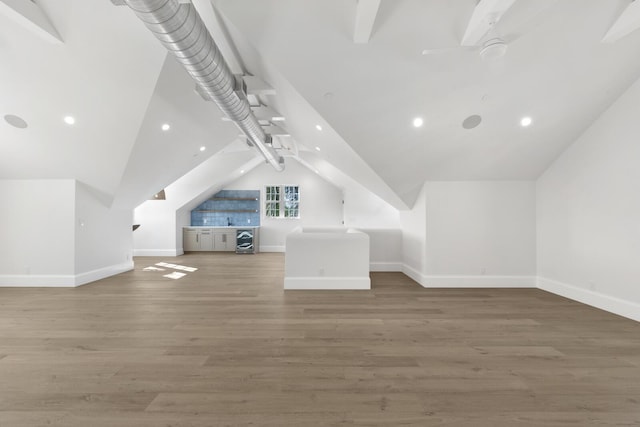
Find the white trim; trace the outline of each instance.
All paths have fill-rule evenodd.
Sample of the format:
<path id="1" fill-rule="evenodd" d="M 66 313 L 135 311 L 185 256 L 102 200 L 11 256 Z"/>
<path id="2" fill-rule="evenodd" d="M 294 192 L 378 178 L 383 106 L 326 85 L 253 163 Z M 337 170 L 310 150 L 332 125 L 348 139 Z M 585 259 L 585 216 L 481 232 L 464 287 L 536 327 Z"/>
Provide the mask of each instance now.
<path id="1" fill-rule="evenodd" d="M 627 318 L 635 320 L 640 322 L 640 304 L 614 297 L 550 279 L 538 276 L 537 281 L 537 287 L 542 290 L 574 300 Z"/>
<path id="2" fill-rule="evenodd" d="M 399 262 L 370 262 L 369 267 L 370 272 L 402 272 L 403 263 Z"/>
<path id="3" fill-rule="evenodd" d="M 184 254 L 184 251 L 181 249 L 133 249 L 133 256 L 147 256 L 170 257 L 174 257 L 179 256 Z"/>
<path id="4" fill-rule="evenodd" d="M 75 277 L 75 286 L 80 286 L 92 282 L 128 271 L 135 269 L 133 261 L 129 261 L 124 263 L 113 265 L 101 268 L 78 274 Z"/>
<path id="5" fill-rule="evenodd" d="M 75 287 L 75 275 L 0 275 L 0 287 Z"/>
<path id="6" fill-rule="evenodd" d="M 432 288 L 436 287 L 449 288 L 536 288 L 536 276 L 496 275 L 425 275 L 414 268 L 406 264 L 402 264 L 402 272 L 425 288 Z"/>
<path id="7" fill-rule="evenodd" d="M 404 274 L 421 285 L 425 287 L 426 280 L 426 276 L 424 275 L 420 272 L 412 267 L 408 265 L 403 263 L 401 271 Z"/>
<path id="8" fill-rule="evenodd" d="M 260 245 L 259 248 L 259 252 L 280 252 L 284 253 L 285 251 L 285 246 L 283 245 Z"/>
<path id="9" fill-rule="evenodd" d="M 475 276 L 467 275 L 429 275 L 424 276 L 425 282 L 421 285 L 426 288 L 438 287 L 453 288 L 536 288 L 536 276 L 489 275 L 479 275 Z"/>
<path id="10" fill-rule="evenodd" d="M 133 261 L 129 261 L 121 264 L 117 264 L 82 273 L 75 275 L 0 275 L 0 287 L 76 287 L 124 272 L 132 270 L 134 267 Z"/>
<path id="11" fill-rule="evenodd" d="M 363 278 L 365 277 L 285 277 L 284 282 L 284 289 L 287 290 L 367 290 L 371 289 L 370 277 Z"/>

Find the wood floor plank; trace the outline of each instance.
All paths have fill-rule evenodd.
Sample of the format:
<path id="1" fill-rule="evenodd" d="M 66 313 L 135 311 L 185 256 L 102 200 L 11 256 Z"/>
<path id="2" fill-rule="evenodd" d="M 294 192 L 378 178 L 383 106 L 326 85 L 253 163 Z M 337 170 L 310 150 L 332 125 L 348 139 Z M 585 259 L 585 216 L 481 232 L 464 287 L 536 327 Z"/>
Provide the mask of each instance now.
<path id="1" fill-rule="evenodd" d="M 283 254 L 236 255 L 199 253 L 175 258 L 138 257 L 135 270 L 74 289 L 0 288 L 0 426 L 20 427 L 31 426 L 244 426 L 596 426 L 640 425 L 640 324 L 536 289 L 425 289 L 400 273 L 372 273 L 372 291 L 283 291 Z M 178 280 L 163 278 L 164 273 L 142 270 L 161 261 L 199 268 Z"/>

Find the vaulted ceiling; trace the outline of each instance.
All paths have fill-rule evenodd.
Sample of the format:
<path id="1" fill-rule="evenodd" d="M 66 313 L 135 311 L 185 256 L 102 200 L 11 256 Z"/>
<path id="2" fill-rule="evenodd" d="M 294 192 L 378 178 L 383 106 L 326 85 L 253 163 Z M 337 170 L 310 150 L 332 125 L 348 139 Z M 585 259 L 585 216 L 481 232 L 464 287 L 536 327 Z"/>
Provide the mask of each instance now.
<path id="1" fill-rule="evenodd" d="M 234 71 L 260 78 L 274 90 L 260 94 L 259 99 L 286 118 L 277 124 L 291 135 L 281 140 L 285 156 L 300 156 L 308 166 L 331 164 L 322 171 L 345 173 L 396 208 L 411 206 L 424 180 L 533 180 L 640 75 L 640 30 L 612 42 L 601 41 L 629 6 L 630 0 L 482 0 L 352 0 L 193 0 Z M 22 130 L 0 121 L 0 178 L 75 178 L 107 195 L 121 207 L 132 207 L 227 147 L 238 147 L 238 130 L 193 90 L 195 85 L 127 7 L 115 7 L 110 0 L 39 0 L 35 2 L 57 32 L 61 42 L 38 33 L 5 10 L 21 0 L 0 0 L 0 115 L 15 114 L 30 125 Z M 481 5 L 494 7 L 495 26 L 468 47 L 461 47 Z M 476 47 L 489 37 L 502 37 L 508 46 L 505 56 L 494 60 L 482 60 Z M 471 115 L 481 116 L 481 123 L 473 129 L 463 129 L 462 122 Z M 68 114 L 77 118 L 73 127 L 61 121 Z M 425 120 L 421 128 L 411 125 L 416 116 Z M 521 118 L 531 117 L 532 125 L 521 127 Z M 170 131 L 159 130 L 163 122 L 171 125 Z"/>

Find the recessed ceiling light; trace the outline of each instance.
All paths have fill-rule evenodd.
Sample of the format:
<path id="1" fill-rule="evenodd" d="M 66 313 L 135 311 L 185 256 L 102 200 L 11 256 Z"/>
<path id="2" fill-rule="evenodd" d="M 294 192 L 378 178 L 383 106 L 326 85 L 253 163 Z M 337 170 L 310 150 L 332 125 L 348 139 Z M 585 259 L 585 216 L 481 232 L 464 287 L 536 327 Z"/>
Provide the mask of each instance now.
<path id="1" fill-rule="evenodd" d="M 28 125 L 25 120 L 20 117 L 15 115 L 8 114 L 4 116 L 4 120 L 10 125 L 17 128 L 22 129 L 27 128 Z"/>
<path id="2" fill-rule="evenodd" d="M 317 151 L 321 151 L 320 147 L 316 146 L 315 148 Z"/>
<path id="3" fill-rule="evenodd" d="M 422 126 L 424 124 L 424 120 L 420 117 L 417 117 L 413 119 L 413 126 L 417 128 Z"/>
<path id="4" fill-rule="evenodd" d="M 206 150 L 206 147 L 205 146 L 201 146 L 200 149 L 201 153 L 202 152 Z"/>
<path id="5" fill-rule="evenodd" d="M 323 129 L 321 125 L 320 126 L 319 124 L 315 126 L 318 131 L 322 131 L 322 129 Z"/>
<path id="6" fill-rule="evenodd" d="M 167 123 L 163 123 L 161 127 L 162 131 L 166 131 L 170 130 L 171 126 Z"/>
<path id="7" fill-rule="evenodd" d="M 65 116 L 64 119 L 63 119 L 66 124 L 71 125 L 75 124 L 75 118 L 72 116 Z"/>
<path id="8" fill-rule="evenodd" d="M 240 170 L 240 172 L 242 175 L 245 171 L 244 170 Z"/>
<path id="9" fill-rule="evenodd" d="M 527 127 L 532 124 L 532 118 L 527 116 L 528 117 L 523 117 L 520 122 L 521 126 L 526 127 Z"/>

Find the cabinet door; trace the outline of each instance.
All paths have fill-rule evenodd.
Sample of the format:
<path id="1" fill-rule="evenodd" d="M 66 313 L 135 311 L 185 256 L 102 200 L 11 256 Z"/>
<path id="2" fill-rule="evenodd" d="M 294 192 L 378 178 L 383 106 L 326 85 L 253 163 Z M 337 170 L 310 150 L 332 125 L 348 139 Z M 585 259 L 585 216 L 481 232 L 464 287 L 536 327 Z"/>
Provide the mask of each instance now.
<path id="1" fill-rule="evenodd" d="M 218 232 L 214 234 L 214 251 L 229 251 L 235 248 L 233 245 L 232 239 L 230 239 L 230 235 L 236 236 L 230 232 Z"/>
<path id="2" fill-rule="evenodd" d="M 200 250 L 203 251 L 213 251 L 214 249 L 214 242 L 213 238 L 214 234 L 211 230 L 201 230 L 200 233 Z"/>
<path id="3" fill-rule="evenodd" d="M 226 250 L 235 252 L 236 248 L 236 230 L 232 230 L 234 231 L 229 231 L 225 233 L 226 237 Z"/>
<path id="4" fill-rule="evenodd" d="M 183 251 L 200 251 L 200 241 L 199 236 L 197 230 L 184 230 L 183 235 Z"/>

